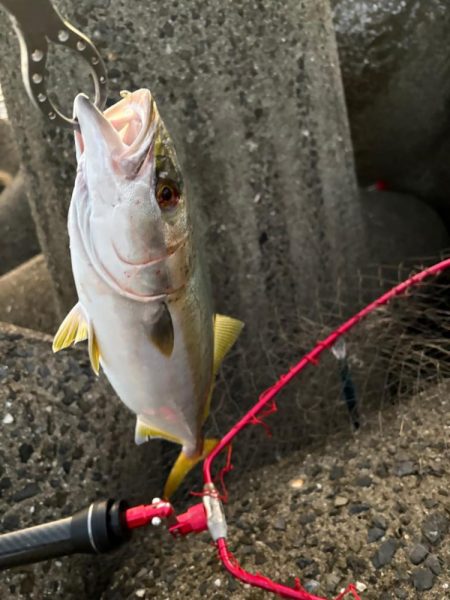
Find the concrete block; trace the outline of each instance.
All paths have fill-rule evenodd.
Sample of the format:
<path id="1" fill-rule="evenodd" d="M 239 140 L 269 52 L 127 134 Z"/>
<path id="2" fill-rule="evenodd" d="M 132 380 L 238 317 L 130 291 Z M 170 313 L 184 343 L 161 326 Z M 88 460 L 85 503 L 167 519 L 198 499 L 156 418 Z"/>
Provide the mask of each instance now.
<path id="1" fill-rule="evenodd" d="M 30 211 L 23 174 L 19 172 L 16 176 L 12 177 L 10 182 L 0 194 L 0 276 L 39 253 L 40 249 L 36 234 L 35 226 Z"/>
<path id="2" fill-rule="evenodd" d="M 16 142 L 14 136 L 14 131 L 8 119 L 0 118 L 0 171 L 11 175 L 15 175 L 19 168 L 19 156 Z"/>
<path id="3" fill-rule="evenodd" d="M 364 234 L 354 173 L 353 158 L 331 14 L 326 0 L 288 1 L 282 10 L 272 1 L 229 3 L 170 2 L 129 4 L 123 0 L 100 3 L 85 0 L 75 4 L 66 0 L 55 3 L 64 15 L 94 40 L 105 56 L 111 85 L 111 97 L 117 99 L 119 90 L 147 87 L 153 91 L 164 119 L 176 143 L 188 185 L 188 194 L 202 221 L 202 239 L 210 269 L 217 310 L 243 319 L 247 324 L 239 346 L 244 350 L 233 370 L 233 393 L 247 403 L 256 390 L 271 381 L 271 374 L 287 362 L 280 347 L 285 336 L 301 334 L 298 316 L 314 318 L 324 312 L 323 304 L 342 306 L 346 300 L 350 311 L 353 300 L 348 283 L 363 256 Z M 5 99 L 29 179 L 29 195 L 41 245 L 56 289 L 61 314 L 72 307 L 75 297 L 67 247 L 66 216 L 74 178 L 74 152 L 71 132 L 53 127 L 31 106 L 20 79 L 18 46 L 8 20 L 0 22 L 1 70 Z M 62 50 L 54 53 L 50 84 L 59 95 L 63 108 L 68 109 L 77 89 L 90 89 L 79 63 Z M 239 375 L 250 369 L 253 379 Z"/>
<path id="4" fill-rule="evenodd" d="M 448 107 L 450 99 L 450 79 L 447 74 L 450 61 L 450 48 L 447 42 L 450 34 L 450 12 L 444 0 L 425 0 L 417 2 L 399 2 L 395 0 L 362 1 L 346 0 L 332 0 L 342 70 L 359 178 L 363 185 L 378 180 L 385 180 L 391 189 L 409 193 L 424 198 L 442 213 L 448 228 L 450 223 L 449 197 L 450 181 L 449 159 L 450 149 L 450 126 L 448 118 Z"/>
<path id="5" fill-rule="evenodd" d="M 0 278 L 0 321 L 11 323 L 23 327 L 49 333 L 55 333 L 59 324 L 51 288 L 51 279 L 43 255 L 38 255 Z"/>

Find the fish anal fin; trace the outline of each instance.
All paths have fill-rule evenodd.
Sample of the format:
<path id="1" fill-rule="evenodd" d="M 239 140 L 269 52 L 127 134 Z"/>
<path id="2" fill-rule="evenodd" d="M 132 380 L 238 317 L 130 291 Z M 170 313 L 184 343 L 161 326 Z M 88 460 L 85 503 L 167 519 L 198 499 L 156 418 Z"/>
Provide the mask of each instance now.
<path id="1" fill-rule="evenodd" d="M 90 324 L 88 328 L 88 337 L 89 341 L 88 343 L 89 355 L 92 369 L 96 375 L 99 375 L 100 361 L 100 352 L 98 342 L 95 333 L 91 324 Z"/>
<path id="2" fill-rule="evenodd" d="M 174 343 L 174 329 L 171 315 L 167 305 L 163 303 L 160 313 L 156 322 L 152 324 L 151 331 L 150 329 L 149 337 L 152 342 L 164 356 L 170 357 L 173 351 Z"/>
<path id="3" fill-rule="evenodd" d="M 196 465 L 207 457 L 219 442 L 217 439 L 210 438 L 204 440 L 202 452 L 198 455 L 191 458 L 189 457 L 182 451 L 179 455 L 172 468 L 165 485 L 163 495 L 164 499 L 168 499 L 173 495 L 187 475 Z"/>
<path id="4" fill-rule="evenodd" d="M 88 335 L 88 325 L 81 305 L 77 303 L 66 316 L 54 337 L 52 348 L 55 353 L 74 344 L 87 339 Z"/>
<path id="5" fill-rule="evenodd" d="M 213 370 L 214 374 L 218 373 L 221 364 L 224 358 L 234 344 L 242 330 L 244 323 L 241 321 L 227 316 L 216 314 L 214 322 L 214 355 Z"/>
<path id="6" fill-rule="evenodd" d="M 135 432 L 135 443 L 138 445 L 142 444 L 146 442 L 151 438 L 163 439 L 178 444 L 182 444 L 181 440 L 170 434 L 162 430 L 153 427 L 147 424 L 141 416 L 137 416 Z"/>

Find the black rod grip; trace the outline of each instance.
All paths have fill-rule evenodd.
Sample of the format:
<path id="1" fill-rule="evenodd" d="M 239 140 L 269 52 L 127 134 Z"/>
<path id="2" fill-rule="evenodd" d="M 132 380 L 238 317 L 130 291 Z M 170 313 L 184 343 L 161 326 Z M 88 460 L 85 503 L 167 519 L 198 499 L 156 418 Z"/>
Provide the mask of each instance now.
<path id="1" fill-rule="evenodd" d="M 122 501 L 105 500 L 96 502 L 73 516 L 48 523 L 0 535 L 0 570 L 15 566 L 27 564 L 76 553 L 102 553 L 114 549 L 130 536 L 123 517 L 126 504 Z"/>

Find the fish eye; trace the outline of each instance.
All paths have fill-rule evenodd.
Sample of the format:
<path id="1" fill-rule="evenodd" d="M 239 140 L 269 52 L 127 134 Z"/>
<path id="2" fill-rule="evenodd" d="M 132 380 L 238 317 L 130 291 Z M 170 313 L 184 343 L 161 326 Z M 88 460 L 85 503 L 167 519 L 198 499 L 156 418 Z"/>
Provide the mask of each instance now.
<path id="1" fill-rule="evenodd" d="M 177 185 L 171 181 L 163 180 L 158 183 L 156 189 L 156 198 L 159 206 L 162 210 L 171 209 L 177 206 L 180 198 L 180 191 Z"/>

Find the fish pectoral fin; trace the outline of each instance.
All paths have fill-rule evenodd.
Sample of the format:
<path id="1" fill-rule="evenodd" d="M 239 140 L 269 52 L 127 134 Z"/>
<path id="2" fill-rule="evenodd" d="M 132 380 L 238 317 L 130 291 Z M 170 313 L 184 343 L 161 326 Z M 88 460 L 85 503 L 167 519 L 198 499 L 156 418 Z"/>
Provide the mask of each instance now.
<path id="1" fill-rule="evenodd" d="M 224 358 L 236 341 L 243 328 L 244 324 L 242 321 L 223 315 L 216 314 L 214 322 L 214 360 L 213 364 L 214 374 L 218 373 L 221 364 Z"/>
<path id="2" fill-rule="evenodd" d="M 52 348 L 55 353 L 87 339 L 89 340 L 88 346 L 91 365 L 97 376 L 99 372 L 100 354 L 98 344 L 92 325 L 88 320 L 80 303 L 77 303 L 70 311 L 61 324 L 53 340 Z"/>
<path id="3" fill-rule="evenodd" d="M 219 442 L 220 441 L 216 439 L 211 438 L 204 441 L 202 453 L 195 457 L 190 458 L 182 451 L 179 455 L 171 470 L 165 485 L 163 495 L 164 499 L 169 499 L 178 488 L 187 475 L 196 465 L 207 457 Z"/>
<path id="4" fill-rule="evenodd" d="M 140 445 L 146 442 L 151 438 L 158 439 L 163 439 L 178 444 L 182 444 L 181 440 L 176 437 L 169 434 L 162 430 L 157 429 L 147 424 L 143 417 L 138 415 L 136 420 L 135 437 L 135 441 L 136 445 Z"/>
<path id="5" fill-rule="evenodd" d="M 88 338 L 88 330 L 89 326 L 80 303 L 77 303 L 67 315 L 61 324 L 54 338 L 52 347 L 54 352 L 57 352 L 72 345 L 85 340 Z"/>
<path id="6" fill-rule="evenodd" d="M 164 356 L 170 357 L 173 351 L 174 343 L 174 330 L 172 318 L 169 310 L 166 304 L 163 302 L 160 313 L 156 322 L 152 324 L 151 331 L 150 329 L 149 337 L 152 342 Z"/>

